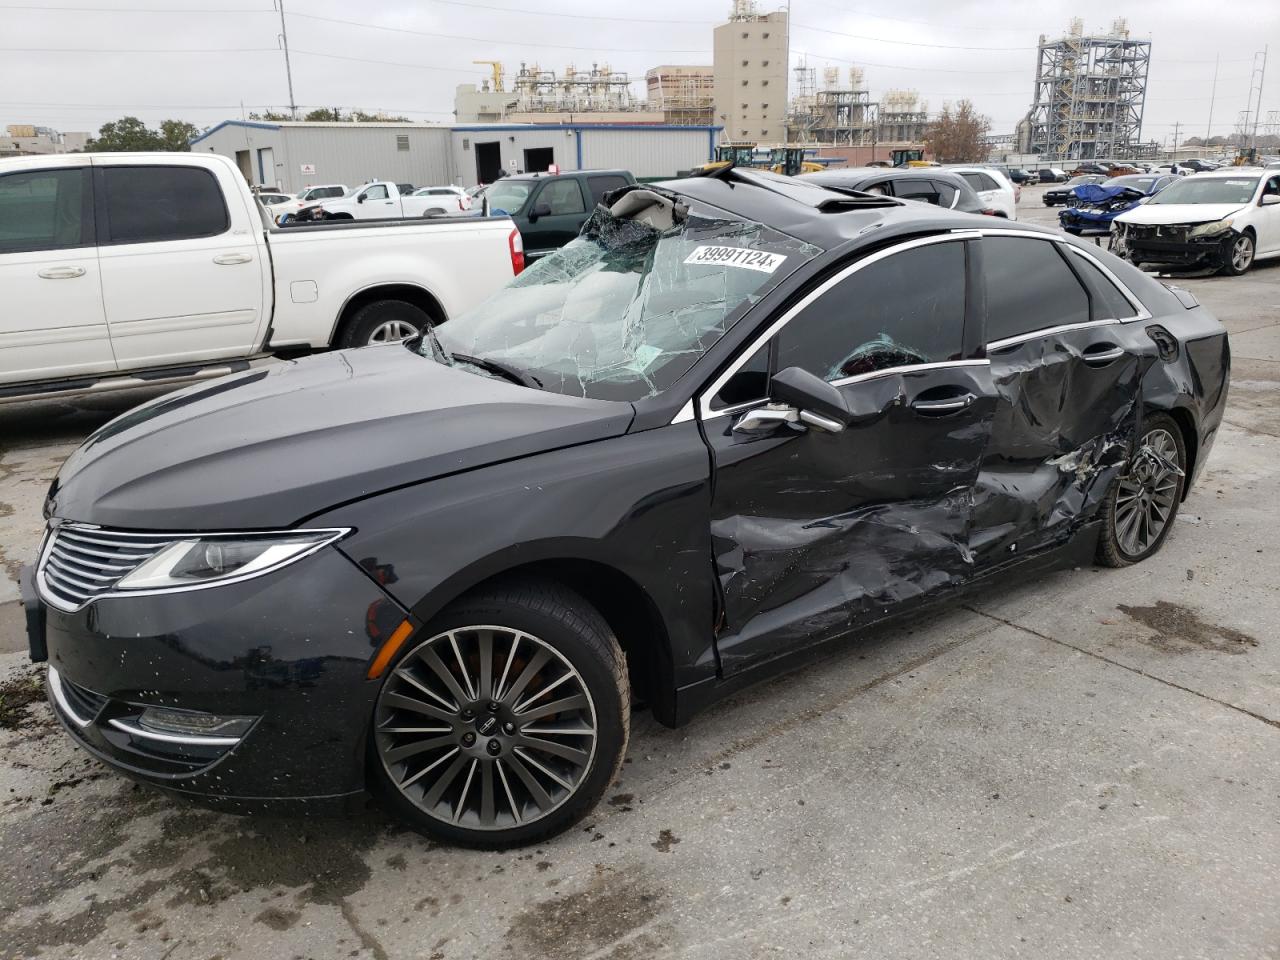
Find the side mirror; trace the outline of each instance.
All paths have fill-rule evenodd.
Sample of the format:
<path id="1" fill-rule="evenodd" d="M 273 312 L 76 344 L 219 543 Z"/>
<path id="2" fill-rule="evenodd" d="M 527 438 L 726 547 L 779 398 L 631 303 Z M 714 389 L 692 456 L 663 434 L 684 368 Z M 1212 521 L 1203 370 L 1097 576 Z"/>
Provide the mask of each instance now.
<path id="1" fill-rule="evenodd" d="M 358 203 L 363 204 L 366 200 L 366 195 L 362 194 L 358 196 L 357 201 Z"/>
<path id="2" fill-rule="evenodd" d="M 1261 197 L 1260 206 L 1266 206 L 1280 204 L 1280 195 L 1274 194 L 1268 194 Z"/>
<path id="3" fill-rule="evenodd" d="M 551 215 L 552 211 L 549 205 L 545 203 L 538 203 L 533 207 L 528 216 L 530 223 L 535 222 L 538 218 Z"/>
<path id="4" fill-rule="evenodd" d="M 800 421 L 830 432 L 839 432 L 852 422 L 853 416 L 846 403 L 844 397 L 836 387 L 814 374 L 799 367 L 792 366 L 781 371 L 772 378 L 770 391 L 772 399 L 798 408 Z"/>

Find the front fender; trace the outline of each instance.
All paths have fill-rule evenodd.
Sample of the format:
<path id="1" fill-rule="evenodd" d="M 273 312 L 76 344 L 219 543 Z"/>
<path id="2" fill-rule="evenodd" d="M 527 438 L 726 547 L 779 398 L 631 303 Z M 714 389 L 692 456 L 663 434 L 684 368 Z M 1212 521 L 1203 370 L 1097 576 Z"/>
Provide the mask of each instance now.
<path id="1" fill-rule="evenodd" d="M 713 635 L 714 597 L 708 517 L 710 494 L 709 458 L 695 423 L 684 423 L 540 454 L 436 479 L 351 504 L 314 519 L 315 523 L 340 522 L 357 530 L 341 547 L 421 622 L 428 622 L 460 594 L 507 571 L 547 561 L 580 560 L 609 567 L 636 583 L 662 618 L 670 648 L 671 682 L 680 687 L 714 674 Z"/>

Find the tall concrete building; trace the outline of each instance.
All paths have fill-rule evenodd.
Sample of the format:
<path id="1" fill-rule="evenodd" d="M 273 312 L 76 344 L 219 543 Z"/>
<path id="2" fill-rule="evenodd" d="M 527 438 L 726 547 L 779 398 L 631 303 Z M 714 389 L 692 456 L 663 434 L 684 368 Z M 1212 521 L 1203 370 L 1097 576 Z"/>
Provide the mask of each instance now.
<path id="1" fill-rule="evenodd" d="M 723 127 L 723 140 L 752 141 L 763 144 L 786 142 L 788 59 L 788 28 L 786 11 L 760 14 L 754 0 L 734 0 L 730 21 L 714 29 L 714 83 L 715 123 Z"/>

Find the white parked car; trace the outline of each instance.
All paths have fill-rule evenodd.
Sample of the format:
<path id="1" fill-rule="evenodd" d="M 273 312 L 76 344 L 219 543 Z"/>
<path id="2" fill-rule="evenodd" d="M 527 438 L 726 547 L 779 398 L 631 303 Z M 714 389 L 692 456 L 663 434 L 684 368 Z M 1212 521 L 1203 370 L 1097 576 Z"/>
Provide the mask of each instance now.
<path id="1" fill-rule="evenodd" d="M 437 206 L 428 206 L 426 210 L 437 209 L 443 213 L 451 213 L 464 212 L 470 210 L 472 206 L 472 198 L 468 191 L 460 186 L 447 185 L 445 186 L 420 188 L 411 195 L 415 198 L 424 197 L 433 198 L 431 202 Z"/>
<path id="2" fill-rule="evenodd" d="M 348 220 L 359 219 L 407 219 L 438 215 L 442 205 L 438 197 L 419 196 L 412 194 L 404 195 L 396 183 L 387 181 L 372 181 L 350 191 L 340 198 L 324 200 L 316 204 L 306 204 L 298 212 L 298 219 Z"/>
<path id="3" fill-rule="evenodd" d="M 1017 219 L 1017 207 L 1020 191 L 1002 172 L 991 168 L 975 166 L 947 166 L 948 170 L 959 175 L 969 183 L 987 207 L 1012 221 Z"/>
<path id="4" fill-rule="evenodd" d="M 234 161 L 220 155 L 185 153 L 87 153 L 0 159 L 0 402 L 44 396 L 67 396 L 115 387 L 184 382 L 245 369 L 253 359 L 401 339 L 478 304 L 523 269 L 522 237 L 509 217 L 463 218 L 350 226 L 318 224 L 276 227 L 249 189 Z"/>
<path id="5" fill-rule="evenodd" d="M 294 202 L 296 198 L 290 194 L 266 191 L 260 191 L 255 194 L 259 202 L 265 206 L 274 217 L 277 213 L 277 208 L 284 204 Z"/>
<path id="6" fill-rule="evenodd" d="M 340 184 L 327 184 L 308 187 L 299 192 L 286 203 L 277 204 L 270 211 L 278 222 L 287 216 L 295 215 L 302 206 L 324 200 L 342 197 L 351 190 L 348 186 Z"/>
<path id="7" fill-rule="evenodd" d="M 1251 168 L 1238 168 L 1228 171 L 1205 172 L 1179 179 L 1139 206 L 1118 216 L 1113 224 L 1115 248 L 1137 265 L 1148 263 L 1196 268 L 1216 268 L 1229 275 L 1243 274 L 1255 260 L 1280 256 L 1280 173 Z"/>

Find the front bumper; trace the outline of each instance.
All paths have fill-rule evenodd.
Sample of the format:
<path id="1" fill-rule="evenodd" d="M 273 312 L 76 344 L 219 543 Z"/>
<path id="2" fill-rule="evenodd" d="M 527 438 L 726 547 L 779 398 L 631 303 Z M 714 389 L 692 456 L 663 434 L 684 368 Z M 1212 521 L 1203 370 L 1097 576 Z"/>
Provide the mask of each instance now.
<path id="1" fill-rule="evenodd" d="M 377 685 L 364 677 L 373 651 L 406 614 L 371 578 L 336 549 L 327 548 L 288 567 L 262 577 L 217 588 L 136 596 L 105 596 L 70 614 L 41 603 L 49 666 L 48 693 L 56 715 L 78 745 L 121 772 L 168 790 L 205 799 L 228 809 L 253 810 L 287 801 L 344 805 L 363 790 L 366 735 Z M 228 736 L 176 736 L 160 734 L 139 721 L 146 706 L 252 719 L 251 725 Z"/>
<path id="2" fill-rule="evenodd" d="M 1134 263 L 1146 263 L 1193 268 L 1219 268 L 1229 261 L 1231 244 L 1238 235 L 1235 231 L 1229 231 L 1225 234 L 1196 239 L 1191 239 L 1184 235 L 1162 236 L 1159 228 L 1139 233 L 1127 228 L 1119 238 L 1125 252 Z"/>

